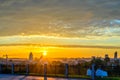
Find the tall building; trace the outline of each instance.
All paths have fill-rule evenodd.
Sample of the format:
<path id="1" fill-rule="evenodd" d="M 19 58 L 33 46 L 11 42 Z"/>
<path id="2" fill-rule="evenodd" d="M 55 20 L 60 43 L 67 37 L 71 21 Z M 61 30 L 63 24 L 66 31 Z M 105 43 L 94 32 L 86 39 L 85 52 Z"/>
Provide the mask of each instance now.
<path id="1" fill-rule="evenodd" d="M 105 58 L 108 58 L 109 57 L 108 54 L 105 54 Z"/>
<path id="2" fill-rule="evenodd" d="M 110 63 L 110 59 L 108 55 L 109 54 L 105 54 L 105 59 L 104 60 L 106 63 L 107 65 L 109 61 Z"/>
<path id="3" fill-rule="evenodd" d="M 117 60 L 118 55 L 117 54 L 117 50 L 114 54 L 114 60 Z"/>
<path id="4" fill-rule="evenodd" d="M 31 51 L 29 55 L 29 60 L 30 62 L 33 61 L 33 55 Z"/>
<path id="5" fill-rule="evenodd" d="M 114 54 L 114 66 L 120 65 L 119 64 L 119 62 L 117 50 Z"/>

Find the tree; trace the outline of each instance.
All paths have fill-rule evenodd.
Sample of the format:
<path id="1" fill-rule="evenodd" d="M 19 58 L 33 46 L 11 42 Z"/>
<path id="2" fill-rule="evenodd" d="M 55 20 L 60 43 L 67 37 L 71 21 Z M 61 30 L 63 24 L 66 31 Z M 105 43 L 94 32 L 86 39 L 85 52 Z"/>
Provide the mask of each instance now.
<path id="1" fill-rule="evenodd" d="M 105 65 L 109 65 L 108 64 L 110 61 L 110 59 L 108 55 L 106 53 L 105 57 L 104 62 L 105 60 Z"/>
<path id="2" fill-rule="evenodd" d="M 100 67 L 104 65 L 104 61 L 99 57 L 95 57 L 97 58 L 93 58 L 91 61 L 91 65 L 92 64 L 94 63 L 96 67 L 96 68 Z"/>

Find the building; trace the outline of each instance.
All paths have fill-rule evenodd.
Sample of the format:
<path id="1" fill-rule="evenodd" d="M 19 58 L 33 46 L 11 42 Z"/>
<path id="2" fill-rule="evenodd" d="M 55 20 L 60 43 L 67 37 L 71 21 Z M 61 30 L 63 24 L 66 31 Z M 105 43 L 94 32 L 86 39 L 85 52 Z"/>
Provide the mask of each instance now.
<path id="1" fill-rule="evenodd" d="M 118 58 L 117 50 L 114 54 L 114 60 L 116 61 Z"/>
<path id="2" fill-rule="evenodd" d="M 108 54 L 105 54 L 105 58 L 108 58 Z"/>
<path id="3" fill-rule="evenodd" d="M 114 66 L 120 65 L 119 64 L 119 62 L 117 50 L 114 54 Z"/>
<path id="4" fill-rule="evenodd" d="M 105 56 L 104 60 L 106 65 L 110 65 L 110 59 L 108 54 L 105 54 Z"/>
<path id="5" fill-rule="evenodd" d="M 29 57 L 29 61 L 32 62 L 33 60 L 33 56 L 32 52 L 30 52 Z"/>

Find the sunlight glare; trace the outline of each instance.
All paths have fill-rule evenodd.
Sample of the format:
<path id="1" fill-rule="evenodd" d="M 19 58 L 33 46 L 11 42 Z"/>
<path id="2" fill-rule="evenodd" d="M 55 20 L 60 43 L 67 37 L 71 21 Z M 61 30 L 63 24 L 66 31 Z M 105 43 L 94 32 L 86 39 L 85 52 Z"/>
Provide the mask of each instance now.
<path id="1" fill-rule="evenodd" d="M 43 56 L 46 56 L 47 55 L 47 51 L 43 51 Z"/>

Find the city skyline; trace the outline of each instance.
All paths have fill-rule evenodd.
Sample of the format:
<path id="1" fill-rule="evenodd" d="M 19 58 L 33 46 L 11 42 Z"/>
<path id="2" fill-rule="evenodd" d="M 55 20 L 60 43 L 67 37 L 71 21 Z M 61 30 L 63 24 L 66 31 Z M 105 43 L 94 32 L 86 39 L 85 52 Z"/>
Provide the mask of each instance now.
<path id="1" fill-rule="evenodd" d="M 34 58 L 37 57 L 35 58 L 40 58 L 43 54 L 45 52 L 47 53 L 46 58 L 91 58 L 93 56 L 100 57 L 104 58 L 104 55 L 107 54 L 108 54 L 110 58 L 114 58 L 114 54 L 116 50 L 118 53 L 118 58 L 120 58 L 119 54 L 120 50 L 120 49 L 108 48 L 94 48 L 86 47 L 88 48 L 84 47 L 75 47 L 77 48 L 71 47 L 46 47 L 34 46 L 30 45 L 28 46 L 0 46 L 1 51 L 0 52 L 0 57 L 4 57 L 2 56 L 7 54 L 9 57 L 10 58 L 28 58 L 29 53 L 32 52 L 34 56 Z"/>

